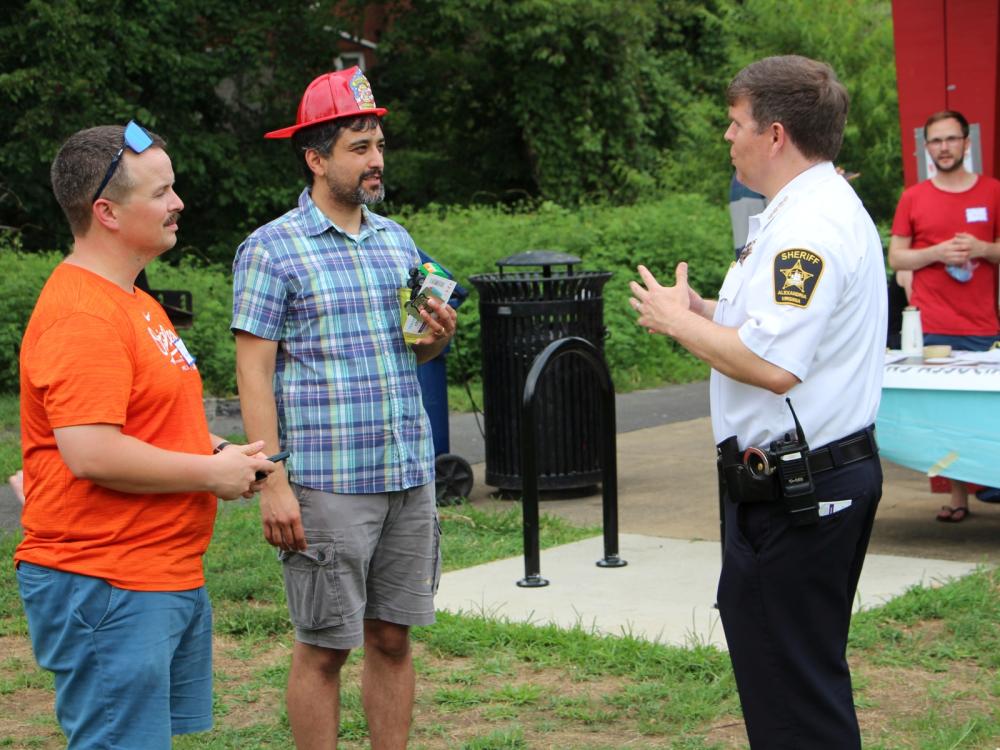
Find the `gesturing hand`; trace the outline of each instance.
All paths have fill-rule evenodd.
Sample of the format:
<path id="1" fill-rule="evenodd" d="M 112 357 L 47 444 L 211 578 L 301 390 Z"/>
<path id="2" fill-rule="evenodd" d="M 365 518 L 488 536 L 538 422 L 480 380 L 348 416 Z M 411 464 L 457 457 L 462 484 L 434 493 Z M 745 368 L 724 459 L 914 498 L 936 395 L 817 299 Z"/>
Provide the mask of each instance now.
<path id="1" fill-rule="evenodd" d="M 672 326 L 679 316 L 692 309 L 692 303 L 696 301 L 701 302 L 700 298 L 689 289 L 688 282 L 688 263 L 680 262 L 676 269 L 676 282 L 674 286 L 662 286 L 645 266 L 639 264 L 638 271 L 643 284 L 631 280 L 630 286 L 633 296 L 630 300 L 630 305 L 640 314 L 636 322 L 652 333 L 670 334 Z"/>

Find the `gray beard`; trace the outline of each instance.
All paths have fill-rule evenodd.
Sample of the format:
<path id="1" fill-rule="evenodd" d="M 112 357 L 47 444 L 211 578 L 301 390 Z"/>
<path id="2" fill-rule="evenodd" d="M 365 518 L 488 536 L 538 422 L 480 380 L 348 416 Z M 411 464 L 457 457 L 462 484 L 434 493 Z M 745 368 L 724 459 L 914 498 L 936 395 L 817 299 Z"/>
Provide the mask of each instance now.
<path id="1" fill-rule="evenodd" d="M 345 188 L 338 185 L 331 180 L 327 178 L 327 186 L 331 196 L 339 202 L 345 205 L 369 206 L 377 204 L 384 200 L 385 194 L 385 190 L 384 183 L 380 183 L 378 190 L 374 193 L 368 191 L 359 183 L 355 188 Z"/>
<path id="2" fill-rule="evenodd" d="M 383 201 L 385 197 L 385 189 L 384 184 L 380 184 L 377 192 L 372 193 L 359 186 L 354 193 L 354 202 L 360 205 L 371 206 L 379 203 Z"/>

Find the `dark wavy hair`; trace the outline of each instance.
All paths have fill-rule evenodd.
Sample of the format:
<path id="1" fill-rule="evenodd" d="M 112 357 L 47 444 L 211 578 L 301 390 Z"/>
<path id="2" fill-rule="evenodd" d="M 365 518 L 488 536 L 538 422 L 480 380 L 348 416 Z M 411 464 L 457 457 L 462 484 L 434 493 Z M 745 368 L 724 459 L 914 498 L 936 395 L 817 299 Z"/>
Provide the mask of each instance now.
<path id="1" fill-rule="evenodd" d="M 295 132 L 292 136 L 292 144 L 301 162 L 303 173 L 307 186 L 311 186 L 313 182 L 313 174 L 305 158 L 306 151 L 312 149 L 327 157 L 344 129 L 356 132 L 361 132 L 374 129 L 380 126 L 382 122 L 380 117 L 373 115 L 360 115 L 330 121 L 304 128 Z"/>

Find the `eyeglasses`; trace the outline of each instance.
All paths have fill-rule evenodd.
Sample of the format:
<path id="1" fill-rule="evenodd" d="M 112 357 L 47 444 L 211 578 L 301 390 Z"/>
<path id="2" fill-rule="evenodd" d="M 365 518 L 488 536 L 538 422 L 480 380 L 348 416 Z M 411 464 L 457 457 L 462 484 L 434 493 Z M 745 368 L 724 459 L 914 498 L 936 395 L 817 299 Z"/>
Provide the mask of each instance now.
<path id="1" fill-rule="evenodd" d="M 123 156 L 126 146 L 137 154 L 141 154 L 153 144 L 153 140 L 146 130 L 133 121 L 129 121 L 124 130 L 123 143 L 111 162 L 104 177 L 93 196 L 92 203 L 97 200 L 113 176 Z"/>
<path id="2" fill-rule="evenodd" d="M 926 146 L 934 148 L 940 148 L 941 146 L 946 144 L 950 147 L 956 146 L 961 142 L 965 140 L 964 136 L 953 135 L 943 138 L 934 138 L 926 141 Z"/>

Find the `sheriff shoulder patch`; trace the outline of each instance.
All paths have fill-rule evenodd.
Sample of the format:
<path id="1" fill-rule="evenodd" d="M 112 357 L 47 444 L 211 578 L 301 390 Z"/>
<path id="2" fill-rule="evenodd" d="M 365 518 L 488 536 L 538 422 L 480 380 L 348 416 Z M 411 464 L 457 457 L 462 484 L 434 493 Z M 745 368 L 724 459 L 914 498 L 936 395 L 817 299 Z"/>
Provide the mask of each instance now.
<path id="1" fill-rule="evenodd" d="M 822 275 L 824 262 L 820 256 L 810 250 L 793 248 L 778 252 L 774 258 L 773 273 L 775 303 L 780 304 L 807 307 Z"/>

